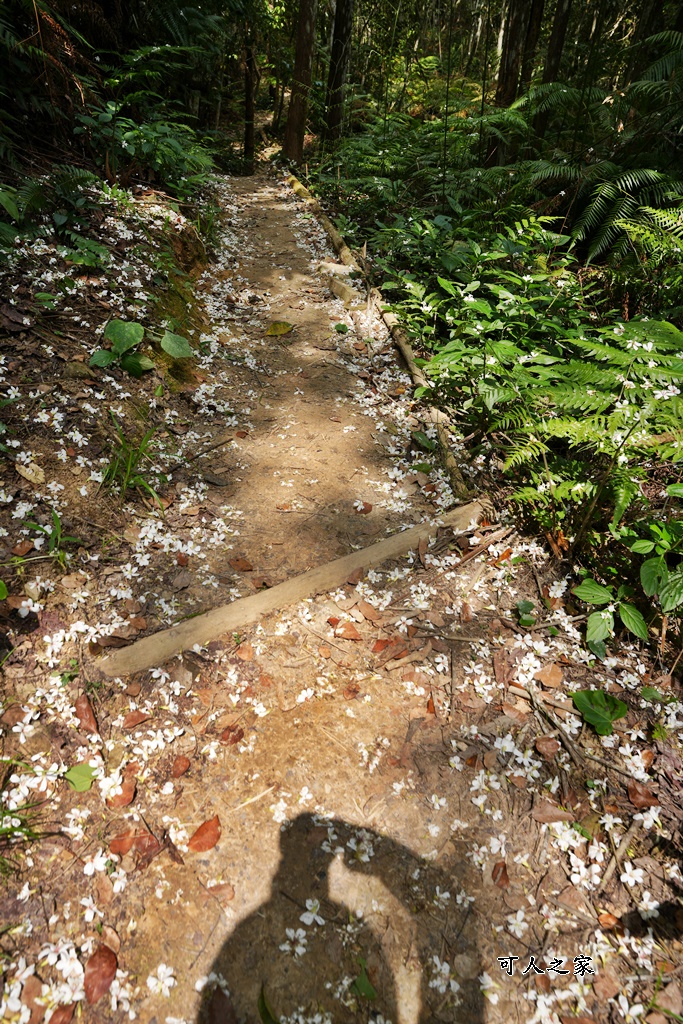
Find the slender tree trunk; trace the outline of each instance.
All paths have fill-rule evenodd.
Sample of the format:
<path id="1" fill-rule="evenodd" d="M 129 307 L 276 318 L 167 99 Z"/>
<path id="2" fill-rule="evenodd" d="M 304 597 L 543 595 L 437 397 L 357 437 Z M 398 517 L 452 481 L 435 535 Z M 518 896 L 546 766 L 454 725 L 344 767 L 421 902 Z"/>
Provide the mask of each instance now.
<path id="1" fill-rule="evenodd" d="M 335 14 L 326 97 L 326 114 L 323 135 L 324 141 L 336 142 L 341 137 L 343 121 L 345 87 L 351 48 L 351 39 L 353 23 L 354 0 L 337 0 Z"/>
<path id="2" fill-rule="evenodd" d="M 557 80 L 559 72 L 572 6 L 572 0 L 558 0 L 548 44 L 542 79 L 542 84 L 548 84 Z M 542 140 L 547 128 L 548 116 L 547 112 L 537 113 L 534 122 L 535 134 Z"/>
<path id="3" fill-rule="evenodd" d="M 542 82 L 546 84 L 557 80 L 561 62 L 573 0 L 558 0 L 557 6 L 549 40 L 547 54 L 542 78 Z"/>
<path id="4" fill-rule="evenodd" d="M 244 45 L 244 174 L 254 174 L 254 155 L 256 147 L 254 141 L 254 89 L 256 74 L 256 70 L 254 58 L 254 49 L 251 39 L 247 38 Z"/>
<path id="5" fill-rule="evenodd" d="M 517 96 L 523 47 L 526 39 L 530 8 L 530 0 L 510 0 L 504 31 L 502 51 L 494 104 L 499 107 L 506 107 L 513 103 Z"/>
<path id="6" fill-rule="evenodd" d="M 534 62 L 542 25 L 545 4 L 545 0 L 532 0 L 531 8 L 525 41 L 523 50 L 520 80 L 520 87 L 523 92 L 528 92 L 532 79 Z"/>
<path id="7" fill-rule="evenodd" d="M 631 52 L 625 73 L 624 84 L 637 80 L 650 62 L 650 48 L 644 45 L 645 40 L 656 32 L 665 30 L 661 0 L 649 0 L 641 9 L 631 43 L 634 48 Z"/>
<path id="8" fill-rule="evenodd" d="M 317 0 L 300 0 L 293 79 L 286 125 L 283 155 L 294 163 L 302 162 L 308 102 L 311 83 L 312 64 L 315 42 L 315 34 L 317 7 Z"/>

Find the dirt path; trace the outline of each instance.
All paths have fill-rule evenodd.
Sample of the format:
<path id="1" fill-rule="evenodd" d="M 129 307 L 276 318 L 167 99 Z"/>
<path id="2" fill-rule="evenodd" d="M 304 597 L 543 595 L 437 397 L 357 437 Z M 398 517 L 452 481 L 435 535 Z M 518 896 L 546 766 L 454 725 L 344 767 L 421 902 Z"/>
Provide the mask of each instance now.
<path id="1" fill-rule="evenodd" d="M 625 1016 L 663 958 L 676 970 L 674 856 L 658 839 L 676 835 L 675 813 L 656 807 L 633 825 L 630 851 L 661 911 L 664 946 L 636 910 L 618 869 L 603 890 L 600 876 L 611 857 L 609 829 L 632 818 L 625 779 L 656 785 L 672 808 L 683 769 L 672 748 L 651 753 L 628 738 L 643 722 L 634 692 L 647 672 L 635 648 L 604 667 L 590 661 L 543 549 L 500 524 L 481 524 L 458 538 L 443 530 L 431 546 L 263 621 L 242 634 L 224 637 L 137 678 L 96 685 L 88 668 L 101 651 L 177 619 L 274 584 L 451 507 L 449 485 L 419 441 L 410 385 L 380 322 L 367 313 L 362 295 L 351 309 L 332 296 L 319 263 L 334 260 L 320 227 L 281 180 L 262 174 L 253 179 L 221 179 L 216 188 L 224 216 L 217 260 L 197 283 L 202 356 L 189 384 L 162 391 L 143 379 L 131 400 L 120 381 L 54 383 L 55 408 L 79 417 L 77 430 L 97 444 L 96 395 L 103 394 L 129 427 L 144 402 L 167 430 L 158 465 L 173 472 L 165 516 L 131 501 L 122 509 L 83 485 L 72 456 L 55 459 L 47 439 L 32 455 L 53 475 L 48 496 L 7 477 L 6 534 L 15 543 L 12 508 L 48 500 L 116 530 L 101 552 L 84 548 L 65 576 L 29 582 L 11 607 L 27 612 L 5 665 L 5 687 L 17 700 L 2 716 L 5 755 L 17 759 L 5 789 L 6 814 L 37 797 L 53 834 L 30 847 L 2 896 L 6 961 L 3 1019 L 25 1023 L 138 1019 L 146 1024 L 225 1024 L 277 1020 L 289 1024 L 523 1021 L 558 1024 L 562 1015 Z M 605 686 L 631 700 L 631 717 L 618 724 L 616 748 L 587 735 L 564 693 L 591 685 Z M 531 685 L 548 700 L 562 732 L 513 689 Z M 565 747 L 570 736 L 603 761 L 577 766 Z M 524 598 L 535 603 L 538 627 L 520 629 L 517 603 Z M 622 952 L 609 917 L 629 923 L 628 952 Z M 579 956 L 591 957 L 598 976 L 582 973 Z M 267 334 L 276 321 L 294 325 L 287 334 Z M 545 968 L 521 976 L 531 956 Z M 670 704 L 667 727 L 674 729 L 679 706 Z M 498 961 L 519 957 L 510 975 Z"/>

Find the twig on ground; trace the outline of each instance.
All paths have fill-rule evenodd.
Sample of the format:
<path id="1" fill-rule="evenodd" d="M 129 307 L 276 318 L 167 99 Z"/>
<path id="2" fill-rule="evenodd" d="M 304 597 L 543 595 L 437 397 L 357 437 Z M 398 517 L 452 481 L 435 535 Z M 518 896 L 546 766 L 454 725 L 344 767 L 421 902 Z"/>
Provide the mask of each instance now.
<path id="1" fill-rule="evenodd" d="M 614 855 L 607 867 L 597 891 L 602 892 L 606 887 L 615 871 L 617 866 L 620 866 L 620 859 L 625 853 L 640 826 L 640 822 L 634 820 L 630 827 L 622 838 Z"/>

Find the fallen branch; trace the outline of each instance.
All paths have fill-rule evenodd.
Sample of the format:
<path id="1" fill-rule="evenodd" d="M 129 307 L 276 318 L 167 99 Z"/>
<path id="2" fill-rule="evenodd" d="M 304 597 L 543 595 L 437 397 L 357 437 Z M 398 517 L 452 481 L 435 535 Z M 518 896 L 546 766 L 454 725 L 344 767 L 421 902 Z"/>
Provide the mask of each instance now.
<path id="1" fill-rule="evenodd" d="M 615 851 L 614 855 L 606 869 L 600 885 L 597 891 L 601 892 L 605 889 L 611 878 L 617 866 L 620 866 L 619 860 L 626 852 L 640 825 L 639 821 L 633 821 L 630 827 L 621 840 L 618 847 Z"/>
<path id="2" fill-rule="evenodd" d="M 350 575 L 360 570 L 366 571 L 390 559 L 403 556 L 412 549 L 417 549 L 420 540 L 432 538 L 441 527 L 451 527 L 460 532 L 466 532 L 471 523 L 478 520 L 485 510 L 481 502 L 474 502 L 459 507 L 429 523 L 423 523 L 295 577 L 278 585 L 189 619 L 151 636 L 142 639 L 127 647 L 118 649 L 92 669 L 108 678 L 125 676 L 160 666 L 182 651 L 204 644 L 221 635 L 238 631 L 272 611 L 279 610 L 320 593 L 332 590 L 344 584 Z"/>
<path id="3" fill-rule="evenodd" d="M 428 406 L 425 411 L 425 419 L 432 423 L 436 430 L 442 463 L 448 475 L 454 496 L 459 500 L 467 500 L 472 498 L 474 493 L 465 481 L 460 468 L 451 450 L 449 436 L 443 421 L 446 418 L 441 410 Z M 430 384 L 416 363 L 408 337 L 394 314 L 384 309 L 384 300 L 379 290 L 375 288 L 368 288 L 368 303 L 374 305 L 387 327 L 394 343 L 400 352 L 408 368 L 415 386 L 430 388 Z M 343 238 L 322 210 L 320 205 L 310 192 L 294 175 L 290 174 L 288 180 L 290 186 L 298 196 L 304 200 L 324 228 L 343 263 L 366 278 L 366 276 Z M 334 287 L 339 290 L 339 281 Z"/>

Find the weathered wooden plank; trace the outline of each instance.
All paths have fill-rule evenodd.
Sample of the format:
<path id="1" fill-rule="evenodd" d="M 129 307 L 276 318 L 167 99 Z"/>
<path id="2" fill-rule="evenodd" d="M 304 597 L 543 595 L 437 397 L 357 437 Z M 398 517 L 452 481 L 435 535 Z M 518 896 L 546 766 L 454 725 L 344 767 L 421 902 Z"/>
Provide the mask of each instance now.
<path id="1" fill-rule="evenodd" d="M 463 533 L 473 521 L 478 521 L 484 511 L 484 503 L 476 501 L 459 507 L 428 523 L 423 523 L 301 574 L 271 588 L 186 620 L 151 636 L 140 639 L 128 647 L 116 650 L 102 661 L 90 666 L 92 672 L 111 678 L 126 676 L 160 666 L 183 650 L 191 649 L 196 644 L 203 645 L 223 634 L 235 632 L 255 622 L 270 612 L 288 607 L 302 600 L 341 586 L 351 574 L 361 569 L 366 571 L 390 559 L 402 556 L 419 545 L 420 539 L 432 537 L 440 526 L 447 526 Z"/>

